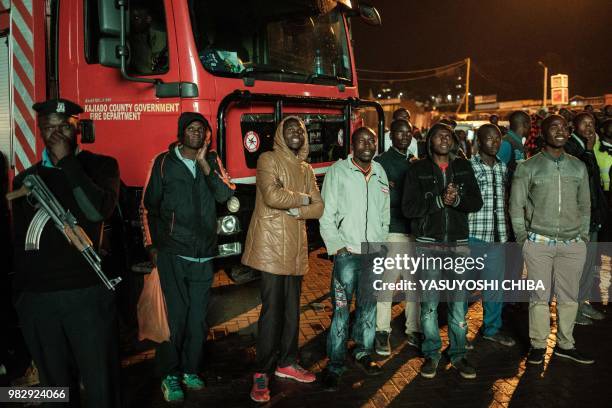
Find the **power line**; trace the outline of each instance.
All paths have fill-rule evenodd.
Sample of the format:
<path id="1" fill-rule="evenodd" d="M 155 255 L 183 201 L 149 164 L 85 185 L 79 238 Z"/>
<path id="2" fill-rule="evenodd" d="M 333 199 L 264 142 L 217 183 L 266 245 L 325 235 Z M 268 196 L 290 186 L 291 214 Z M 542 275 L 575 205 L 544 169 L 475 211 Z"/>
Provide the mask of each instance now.
<path id="1" fill-rule="evenodd" d="M 456 66 L 452 66 L 445 69 L 439 69 L 435 72 L 431 74 L 424 75 L 410 78 L 366 78 L 360 77 L 359 79 L 360 81 L 377 82 L 387 82 L 391 83 L 398 82 L 402 82 L 418 80 L 430 78 L 437 77 L 444 73 L 451 71 L 457 68 Z"/>
<path id="2" fill-rule="evenodd" d="M 434 71 L 438 71 L 442 69 L 454 68 L 462 65 L 466 64 L 466 60 L 462 60 L 447 65 L 426 69 L 415 70 L 401 71 L 389 71 L 379 70 L 363 69 L 357 68 L 357 71 L 365 73 L 388 74 L 414 74 L 427 72 Z"/>

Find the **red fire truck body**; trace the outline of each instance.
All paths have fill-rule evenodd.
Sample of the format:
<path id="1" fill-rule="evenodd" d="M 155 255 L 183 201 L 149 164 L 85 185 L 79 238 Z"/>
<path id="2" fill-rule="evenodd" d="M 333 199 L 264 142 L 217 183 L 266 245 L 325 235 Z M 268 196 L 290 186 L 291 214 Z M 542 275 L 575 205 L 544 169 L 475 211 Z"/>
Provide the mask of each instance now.
<path id="1" fill-rule="evenodd" d="M 213 129 L 211 148 L 217 151 L 236 188 L 237 201 L 219 208 L 220 251 L 223 256 L 239 255 L 253 206 L 257 156 L 271 147 L 276 125 L 286 114 L 299 114 L 305 119 L 312 150 L 310 160 L 317 175 L 323 175 L 331 162 L 348 155 L 349 135 L 356 124 L 358 109 L 368 107 L 379 111 L 379 131 L 385 128 L 379 104 L 358 100 L 357 80 L 350 31 L 350 16 L 377 13 L 374 9 L 355 5 L 349 0 L 226 1 L 160 0 L 141 2 L 118 0 L 0 0 L 0 6 L 9 11 L 9 47 L 11 110 L 11 140 L 10 163 L 16 173 L 39 161 L 44 146 L 37 135 L 35 117 L 30 108 L 33 102 L 55 96 L 70 99 L 85 107 L 80 119 L 90 119 L 95 127 L 95 139 L 83 148 L 115 157 L 119 162 L 124 195 L 122 216 L 128 228 L 137 226 L 137 206 L 151 160 L 177 139 L 177 118 L 183 112 L 199 112 L 207 118 Z M 139 52 L 151 56 L 151 66 L 131 67 Z M 150 24 L 146 31 L 137 35 L 138 13 L 144 13 Z M 84 144 L 92 132 L 84 131 Z M 146 47 L 137 38 L 145 38 Z"/>

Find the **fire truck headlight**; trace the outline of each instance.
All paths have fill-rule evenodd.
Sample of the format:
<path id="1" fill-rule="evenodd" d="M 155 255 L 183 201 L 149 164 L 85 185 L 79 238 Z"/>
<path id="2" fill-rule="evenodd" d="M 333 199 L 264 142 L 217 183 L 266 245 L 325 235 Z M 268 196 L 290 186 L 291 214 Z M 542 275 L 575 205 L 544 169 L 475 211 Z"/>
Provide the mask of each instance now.
<path id="1" fill-rule="evenodd" d="M 233 196 L 227 201 L 226 205 L 229 212 L 234 213 L 238 212 L 240 208 L 240 202 L 238 198 L 234 196 Z"/>
<path id="2" fill-rule="evenodd" d="M 237 217 L 233 215 L 229 215 L 218 218 L 218 224 L 217 233 L 220 235 L 230 235 L 240 231 L 240 226 L 239 221 Z"/>

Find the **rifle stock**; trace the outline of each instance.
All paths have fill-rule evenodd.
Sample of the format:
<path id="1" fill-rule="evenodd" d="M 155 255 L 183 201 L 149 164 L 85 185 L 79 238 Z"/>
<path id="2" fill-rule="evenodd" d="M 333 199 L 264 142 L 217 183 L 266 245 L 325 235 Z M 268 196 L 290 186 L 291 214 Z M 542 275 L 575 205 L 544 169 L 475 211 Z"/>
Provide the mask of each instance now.
<path id="1" fill-rule="evenodd" d="M 11 201 L 27 195 L 31 192 L 30 191 L 26 186 L 22 186 L 20 189 L 10 192 L 6 194 L 6 200 Z"/>

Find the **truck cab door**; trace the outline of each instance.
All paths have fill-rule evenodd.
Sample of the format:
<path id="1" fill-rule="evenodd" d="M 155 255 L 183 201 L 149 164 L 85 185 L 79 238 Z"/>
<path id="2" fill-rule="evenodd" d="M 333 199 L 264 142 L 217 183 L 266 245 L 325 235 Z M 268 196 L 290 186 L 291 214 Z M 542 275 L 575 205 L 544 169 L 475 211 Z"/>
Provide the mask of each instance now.
<path id="1" fill-rule="evenodd" d="M 60 24 L 58 55 L 60 96 L 77 101 L 86 110 L 82 118 L 94 120 L 96 130 L 96 140 L 88 149 L 114 157 L 118 160 L 123 182 L 129 186 L 143 186 L 150 161 L 176 138 L 176 118 L 180 113 L 180 97 L 157 97 L 155 84 L 129 81 L 122 77 L 120 69 L 102 65 L 101 41 L 115 41 L 114 36 L 104 31 L 101 15 L 106 12 L 105 6 L 116 4 L 115 0 L 63 0 L 59 16 L 59 22 L 75 22 L 76 24 Z M 129 50 L 127 70 L 130 76 L 145 79 L 153 79 L 168 83 L 176 83 L 180 80 L 176 38 L 171 0 L 150 0 L 146 2 L 133 2 L 127 14 L 129 30 L 126 34 Z"/>

